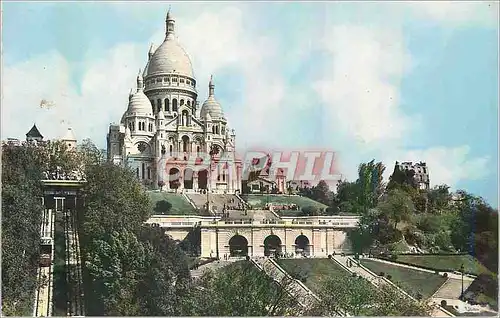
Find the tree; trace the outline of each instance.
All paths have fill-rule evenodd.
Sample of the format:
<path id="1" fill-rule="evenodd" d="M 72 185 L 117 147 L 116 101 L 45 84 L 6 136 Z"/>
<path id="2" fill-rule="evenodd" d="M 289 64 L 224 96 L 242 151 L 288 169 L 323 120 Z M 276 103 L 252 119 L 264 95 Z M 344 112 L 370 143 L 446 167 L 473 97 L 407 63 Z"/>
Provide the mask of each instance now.
<path id="1" fill-rule="evenodd" d="M 408 220 L 410 216 L 414 211 L 414 207 L 413 203 L 409 197 L 405 192 L 401 190 L 396 189 L 389 192 L 387 199 L 379 205 L 380 211 L 391 219 L 394 223 L 394 229 L 398 229 L 397 228 L 398 223 L 404 220 Z"/>
<path id="2" fill-rule="evenodd" d="M 329 205 L 331 204 L 332 194 L 327 183 L 323 180 L 320 180 L 316 186 L 312 187 L 311 192 L 311 199 L 315 200 L 324 204 Z"/>
<path id="3" fill-rule="evenodd" d="M 354 316 L 359 316 L 366 315 L 367 311 L 367 307 L 371 305 L 376 299 L 376 292 L 372 285 L 366 280 L 362 278 L 354 278 L 347 275 L 342 275 L 328 280 L 322 284 L 319 296 L 322 300 L 319 304 L 322 312 L 327 315 L 338 311 L 342 312 L 346 312 Z"/>
<path id="4" fill-rule="evenodd" d="M 315 206 L 310 205 L 302 208 L 302 210 L 300 214 L 300 216 L 315 216 L 319 215 L 318 208 Z"/>
<path id="5" fill-rule="evenodd" d="M 219 271 L 206 273 L 197 284 L 190 289 L 190 297 L 184 299 L 184 315 L 199 316 L 274 316 L 297 315 L 300 309 L 296 301 L 286 291 L 290 281 L 286 279 L 276 282 L 264 273 L 260 271 L 250 262 L 243 261 L 230 265 Z"/>
<path id="6" fill-rule="evenodd" d="M 43 205 L 41 205 L 42 189 L 41 179 L 42 175 L 42 164 L 45 159 L 40 148 L 28 145 L 20 146 L 2 145 L 2 312 L 7 315 L 26 316 L 31 314 L 32 298 L 33 292 L 36 286 L 36 274 L 39 259 L 40 227 L 42 220 Z"/>

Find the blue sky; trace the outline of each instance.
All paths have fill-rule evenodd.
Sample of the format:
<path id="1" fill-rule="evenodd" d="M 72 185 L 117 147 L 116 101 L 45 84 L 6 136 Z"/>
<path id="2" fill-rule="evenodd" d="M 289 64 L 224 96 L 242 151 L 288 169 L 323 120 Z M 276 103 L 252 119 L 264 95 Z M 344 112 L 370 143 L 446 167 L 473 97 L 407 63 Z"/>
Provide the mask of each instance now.
<path id="1" fill-rule="evenodd" d="M 171 4 L 179 40 L 191 57 L 198 82 L 199 100 L 206 98 L 209 75 L 215 75 L 216 92 L 232 127 L 236 129 L 238 147 L 254 146 L 309 148 L 320 147 L 339 151 L 339 171 L 350 179 L 354 179 L 358 163 L 374 158 L 383 161 L 392 172 L 394 161 L 427 161 L 433 185 L 444 183 L 479 194 L 497 207 L 498 197 L 498 2 L 448 2 L 442 1 L 437 3 L 356 2 L 206 3 L 118 3 L 75 3 L 3 2 L 3 64 L 2 137 L 23 137 L 34 121 L 48 138 L 60 136 L 69 124 L 73 127 L 78 138 L 89 138 L 104 148 L 108 123 L 118 122 L 127 105 L 128 90 L 135 87 L 136 74 L 145 64 L 150 43 L 160 44 L 163 39 L 165 13 Z M 47 109 L 38 107 L 42 99 L 53 101 L 54 107 Z"/>

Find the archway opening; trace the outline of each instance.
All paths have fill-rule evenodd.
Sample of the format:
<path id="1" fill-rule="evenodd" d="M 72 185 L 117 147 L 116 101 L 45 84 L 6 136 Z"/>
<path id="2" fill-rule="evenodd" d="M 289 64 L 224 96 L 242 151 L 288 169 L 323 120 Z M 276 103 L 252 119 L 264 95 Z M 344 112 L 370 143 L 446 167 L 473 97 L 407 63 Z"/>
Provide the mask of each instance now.
<path id="1" fill-rule="evenodd" d="M 193 189 L 193 176 L 194 174 L 192 169 L 188 168 L 184 170 L 184 189 Z"/>
<path id="2" fill-rule="evenodd" d="M 175 168 L 171 168 L 169 171 L 169 188 L 172 189 L 178 189 L 180 184 L 180 173 L 179 169 Z"/>
<path id="3" fill-rule="evenodd" d="M 282 251 L 282 244 L 281 240 L 278 236 L 274 235 L 270 235 L 265 238 L 264 243 L 264 255 L 266 256 L 270 256 L 272 255 L 277 257 Z"/>
<path id="4" fill-rule="evenodd" d="M 202 170 L 198 172 L 198 188 L 201 189 L 207 189 L 208 179 L 208 171 L 206 170 Z"/>
<path id="5" fill-rule="evenodd" d="M 247 256 L 248 254 L 248 240 L 244 237 L 240 235 L 234 235 L 229 241 L 230 256 Z"/>
<path id="6" fill-rule="evenodd" d="M 304 235 L 302 234 L 297 237 L 295 241 L 295 252 L 297 255 L 308 256 L 310 255 L 310 242 L 308 238 Z"/>
<path id="7" fill-rule="evenodd" d="M 190 141 L 188 136 L 183 136 L 182 138 L 183 152 L 189 152 L 189 147 L 190 149 L 189 145 Z"/>

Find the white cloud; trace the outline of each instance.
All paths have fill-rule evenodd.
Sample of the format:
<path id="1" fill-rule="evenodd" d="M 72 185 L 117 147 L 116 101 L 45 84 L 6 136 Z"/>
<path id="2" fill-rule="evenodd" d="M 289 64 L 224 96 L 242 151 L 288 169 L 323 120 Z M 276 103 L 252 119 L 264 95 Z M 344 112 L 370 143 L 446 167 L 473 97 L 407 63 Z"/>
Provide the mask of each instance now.
<path id="1" fill-rule="evenodd" d="M 405 3 L 411 13 L 419 17 L 430 19 L 455 26 L 464 25 L 473 25 L 490 26 L 498 28 L 499 12 L 499 1 L 409 1 Z"/>
<path id="2" fill-rule="evenodd" d="M 330 32 L 326 32 L 323 41 L 325 48 L 331 55 L 332 66 L 326 68 L 322 78 L 315 83 L 315 87 L 326 108 L 324 120 L 336 123 L 325 127 L 340 127 L 347 135 L 360 140 L 367 144 L 384 142 L 390 140 L 396 140 L 411 127 L 411 119 L 404 115 L 399 107 L 399 82 L 410 66 L 410 57 L 405 48 L 401 34 L 390 30 L 352 25 L 341 25 L 332 27 Z"/>
<path id="3" fill-rule="evenodd" d="M 467 180 L 475 180 L 480 179 L 486 176 L 490 173 L 488 166 L 490 159 L 488 156 L 478 157 L 470 157 L 470 147 L 466 145 L 452 148 L 448 147 L 434 147 L 422 150 L 398 150 L 385 157 L 383 161 L 388 165 L 386 171 L 386 180 L 393 171 L 393 165 L 395 161 L 410 161 L 415 162 L 422 161 L 427 163 L 429 170 L 431 186 L 446 184 L 455 188 L 460 181 Z"/>
<path id="4" fill-rule="evenodd" d="M 79 139 L 89 137 L 100 145 L 105 146 L 105 136 L 110 122 L 118 122 L 126 109 L 129 89 L 134 87 L 138 70 L 145 65 L 150 42 L 160 45 L 164 38 L 164 21 L 158 20 L 158 31 L 142 43 L 126 43 L 118 45 L 109 50 L 98 60 L 84 60 L 85 71 L 81 84 L 81 93 L 77 92 L 71 80 L 71 69 L 67 61 L 57 52 L 51 52 L 22 63 L 4 68 L 4 92 L 2 126 L 2 135 L 6 137 L 14 136 L 21 137 L 29 130 L 31 123 L 19 124 L 26 120 L 35 121 L 42 133 L 48 138 L 60 137 L 67 126 L 71 125 Z M 267 140 L 269 131 L 262 130 L 260 134 L 253 133 L 254 128 L 264 127 L 266 119 L 265 113 L 278 115 L 277 110 L 284 95 L 284 81 L 272 64 L 270 57 L 276 53 L 275 44 L 265 35 L 251 34 L 244 27 L 243 14 L 240 8 L 232 5 L 226 7 L 203 11 L 197 16 L 176 16 L 177 24 L 176 28 L 180 41 L 192 58 L 195 74 L 198 80 L 199 98 L 201 104 L 206 97 L 209 75 L 214 74 L 217 82 L 217 72 L 226 67 L 234 67 L 245 79 L 244 97 L 242 105 L 236 105 L 228 116 L 232 127 L 237 128 L 238 140 L 251 139 L 255 141 Z M 38 106 L 43 98 L 54 102 L 56 106 L 49 109 L 43 109 Z M 249 116 L 260 112 L 264 115 L 248 122 Z M 273 82 L 266 82 L 261 79 L 272 78 Z"/>
<path id="5" fill-rule="evenodd" d="M 485 175 L 488 157 L 470 158 L 469 147 L 448 148 L 442 147 L 411 151 L 402 150 L 400 141 L 417 128 L 418 117 L 406 115 L 400 108 L 400 80 L 410 69 L 412 60 L 405 47 L 402 34 L 396 30 L 345 24 L 328 27 L 321 42 L 323 48 L 330 53 L 330 61 L 316 79 L 314 87 L 323 103 L 307 107 L 323 107 L 323 117 L 317 124 L 323 127 L 322 137 L 327 140 L 337 139 L 342 152 L 341 170 L 350 179 L 356 179 L 356 167 L 359 162 L 379 157 L 381 151 L 390 154 L 382 157 L 390 173 L 395 160 L 425 161 L 429 164 L 432 184 L 447 183 L 454 185 L 461 180 L 479 178 Z M 304 90 L 290 86 L 280 67 L 285 54 L 292 60 L 307 56 L 309 51 L 317 48 L 318 39 L 307 37 L 312 32 L 305 28 L 296 45 L 282 47 L 280 41 L 246 26 L 254 20 L 251 10 L 243 10 L 240 4 L 225 4 L 202 10 L 187 10 L 175 15 L 177 22 L 176 28 L 181 43 L 192 59 L 198 83 L 200 104 L 206 99 L 209 74 L 215 74 L 216 95 L 223 96 L 224 92 L 217 88 L 218 72 L 229 67 L 244 78 L 244 86 L 240 105 L 223 105 L 231 126 L 236 129 L 238 147 L 258 143 L 263 146 L 276 145 L 284 134 L 293 134 L 298 140 L 301 134 L 309 134 L 296 116 L 311 99 Z M 150 41 L 158 45 L 164 40 L 164 19 L 158 19 L 156 32 L 142 43 L 122 43 L 105 52 L 99 59 L 82 61 L 85 68 L 80 91 L 74 87 L 70 64 L 56 51 L 3 69 L 2 137 L 23 137 L 35 120 L 43 134 L 50 139 L 61 135 L 69 122 L 79 139 L 89 137 L 99 145 L 105 146 L 105 136 L 110 122 L 118 122 L 126 109 L 129 89 L 135 86 L 137 71 L 145 65 Z M 143 7 L 135 5 L 128 18 L 144 19 L 144 14 L 138 12 Z M 55 102 L 55 106 L 49 110 L 38 107 L 42 99 Z M 297 122 L 297 126 L 290 127 L 290 122 Z M 291 100 L 295 103 L 284 103 Z"/>

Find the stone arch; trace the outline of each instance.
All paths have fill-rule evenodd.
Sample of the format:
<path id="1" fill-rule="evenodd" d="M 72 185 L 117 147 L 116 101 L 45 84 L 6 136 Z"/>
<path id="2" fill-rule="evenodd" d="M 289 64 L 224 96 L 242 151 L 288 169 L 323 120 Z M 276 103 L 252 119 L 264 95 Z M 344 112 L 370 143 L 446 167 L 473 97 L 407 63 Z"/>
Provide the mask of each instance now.
<path id="1" fill-rule="evenodd" d="M 298 236 L 297 236 L 295 240 L 295 253 L 301 255 L 305 256 L 309 256 L 310 254 L 310 241 L 309 239 L 306 235 L 302 234 Z"/>
<path id="2" fill-rule="evenodd" d="M 178 189 L 178 188 L 180 184 L 180 171 L 178 168 L 174 167 L 173 167 L 169 169 L 168 180 L 169 178 L 169 188 L 172 189 Z"/>
<path id="3" fill-rule="evenodd" d="M 273 234 L 267 236 L 264 240 L 264 254 L 265 256 L 276 255 L 274 256 L 281 254 L 282 250 L 282 240 L 277 235 Z"/>
<path id="4" fill-rule="evenodd" d="M 198 171 L 198 189 L 207 189 L 208 183 L 208 172 L 205 168 L 204 170 Z"/>
<path id="5" fill-rule="evenodd" d="M 175 99 L 172 99 L 172 111 L 177 112 L 178 110 L 178 103 L 177 99 L 173 98 Z"/>
<path id="6" fill-rule="evenodd" d="M 165 112 L 169 112 L 170 110 L 170 102 L 168 98 L 165 98 L 164 103 Z"/>
<path id="7" fill-rule="evenodd" d="M 188 168 L 187 167 L 184 171 L 184 189 L 193 189 L 193 182 L 194 172 L 192 169 Z"/>
<path id="8" fill-rule="evenodd" d="M 248 240 L 244 236 L 237 234 L 230 238 L 228 243 L 229 247 L 230 256 L 247 256 L 248 254 Z"/>
<path id="9" fill-rule="evenodd" d="M 185 134 L 182 138 L 182 152 L 190 152 L 190 138 L 186 135 Z"/>

